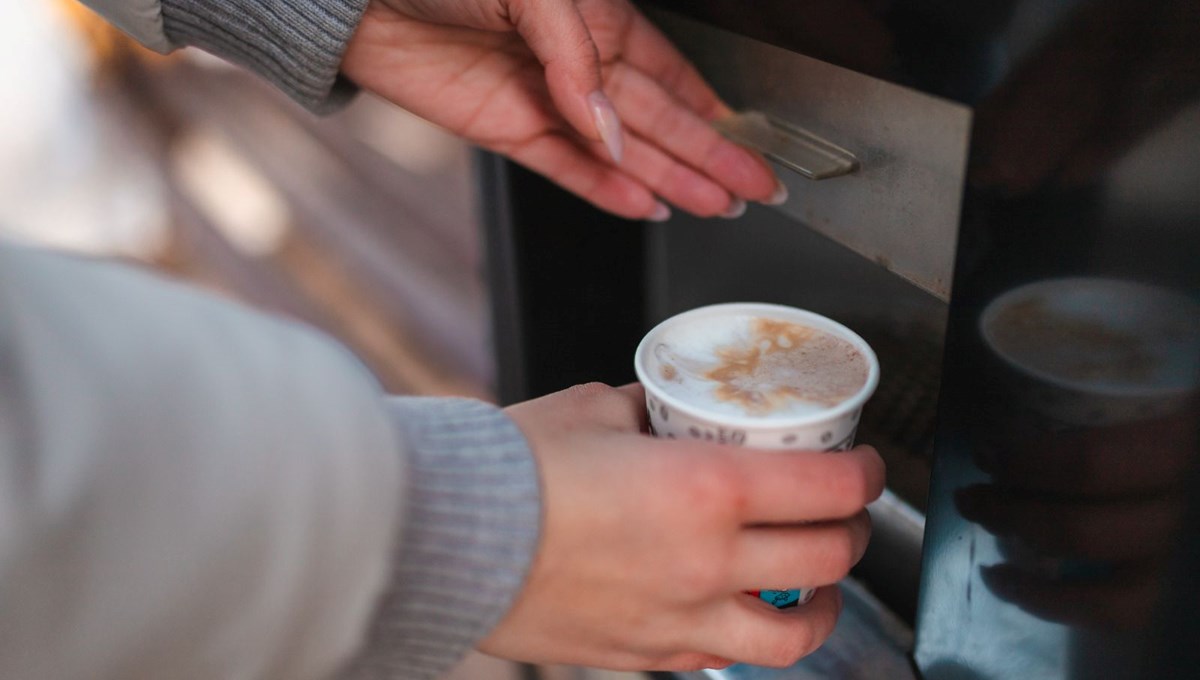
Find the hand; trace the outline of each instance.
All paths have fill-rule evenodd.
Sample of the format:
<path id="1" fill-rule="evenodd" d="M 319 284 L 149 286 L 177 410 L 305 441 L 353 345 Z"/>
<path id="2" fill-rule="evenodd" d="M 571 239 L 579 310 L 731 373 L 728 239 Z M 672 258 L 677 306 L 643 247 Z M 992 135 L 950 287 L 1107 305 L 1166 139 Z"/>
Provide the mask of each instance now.
<path id="1" fill-rule="evenodd" d="M 479 145 L 512 158 L 598 206 L 628 218 L 662 220 L 670 214 L 656 195 L 698 216 L 740 215 L 745 199 L 780 203 L 786 195 L 765 160 L 716 134 L 708 123 L 730 112 L 687 61 L 627 0 L 372 0 L 342 62 L 342 71 L 357 84 Z"/>
<path id="2" fill-rule="evenodd" d="M 1194 410 L 1166 418 L 1065 432 L 1014 428 L 977 462 L 993 477 L 991 483 L 970 486 L 956 492 L 956 505 L 965 519 L 979 524 L 1011 549 L 1004 562 L 982 568 L 982 577 L 994 594 L 1041 618 L 1070 625 L 1117 629 L 1142 627 L 1149 620 L 1156 605 L 1164 571 L 1187 505 L 1184 483 L 1197 451 Z"/>
<path id="3" fill-rule="evenodd" d="M 838 588 L 821 587 L 811 603 L 782 611 L 744 592 L 753 589 L 828 586 L 843 578 L 864 552 L 871 528 L 864 506 L 882 493 L 884 464 L 869 446 L 836 455 L 813 452 L 768 452 L 702 442 L 654 439 L 646 435 L 644 395 L 638 384 L 617 389 L 589 384 L 509 408 L 508 413 L 528 437 L 543 478 L 544 515 L 542 541 L 523 590 L 505 618 L 480 645 L 481 651 L 507 658 L 543 663 L 567 663 L 626 670 L 690 670 L 742 662 L 785 667 L 818 647 L 830 635 L 841 607 Z"/>

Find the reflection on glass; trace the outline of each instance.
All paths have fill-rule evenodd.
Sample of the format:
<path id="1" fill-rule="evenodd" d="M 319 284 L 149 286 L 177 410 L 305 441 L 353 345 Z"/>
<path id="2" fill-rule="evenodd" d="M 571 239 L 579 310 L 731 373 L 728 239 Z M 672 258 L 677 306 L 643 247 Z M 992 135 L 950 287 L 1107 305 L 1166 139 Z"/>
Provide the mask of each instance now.
<path id="1" fill-rule="evenodd" d="M 1105 652 L 1118 650 L 1126 660 L 1141 631 L 1151 623 L 1176 532 L 1186 506 L 1184 481 L 1197 447 L 1195 426 L 1197 388 L 1200 383 L 1200 305 L 1182 295 L 1162 288 L 1111 279 L 1071 278 L 1044 281 L 1017 288 L 996 298 L 981 314 L 979 329 L 989 357 L 985 417 L 1004 426 L 989 426 L 973 451 L 974 463 L 987 474 L 985 480 L 959 488 L 953 497 L 959 514 L 994 536 L 999 559 L 979 566 L 980 578 L 993 595 L 1042 620 L 1074 626 L 1069 663 L 1072 677 L 1094 677 L 1092 665 L 1110 663 Z"/>

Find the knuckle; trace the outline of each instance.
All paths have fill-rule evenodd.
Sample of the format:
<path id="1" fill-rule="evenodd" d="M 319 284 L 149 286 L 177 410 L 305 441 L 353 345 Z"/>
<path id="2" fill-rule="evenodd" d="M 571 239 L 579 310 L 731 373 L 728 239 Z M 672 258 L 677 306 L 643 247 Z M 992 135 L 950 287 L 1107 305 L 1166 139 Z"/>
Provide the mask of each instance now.
<path id="1" fill-rule="evenodd" d="M 802 658 L 816 651 L 833 633 L 833 626 L 820 627 L 813 625 L 805 625 L 802 632 L 797 632 L 798 648 L 797 659 Z"/>
<path id="2" fill-rule="evenodd" d="M 614 389 L 608 385 L 600 382 L 588 382 L 571 387 L 568 391 L 577 399 L 583 401 L 594 401 L 602 399 Z"/>
<path id="3" fill-rule="evenodd" d="M 812 651 L 816 646 L 812 629 L 807 626 L 796 626 L 787 630 L 785 635 L 781 635 L 763 650 L 762 665 L 778 668 L 784 668 L 792 665 Z"/>
<path id="4" fill-rule="evenodd" d="M 586 31 L 582 31 L 576 38 L 573 48 L 569 53 L 569 58 L 573 59 L 577 68 L 584 69 L 594 69 L 599 59 L 599 53 L 597 47 L 590 34 Z M 592 73 L 584 73 L 584 75 L 590 76 Z"/>
<path id="5" fill-rule="evenodd" d="M 852 567 L 856 556 L 855 542 L 851 530 L 847 527 L 841 527 L 829 533 L 823 550 L 815 560 L 812 577 L 815 581 L 812 585 L 825 585 L 837 582 L 845 577 Z"/>
<path id="6" fill-rule="evenodd" d="M 677 568 L 673 586 L 680 600 L 691 602 L 699 600 L 706 600 L 723 593 L 726 589 L 726 585 L 731 581 L 730 574 L 732 567 L 727 558 L 717 550 L 713 550 L 709 559 L 697 559 L 698 555 L 684 556 Z M 703 549 L 697 552 L 704 553 Z"/>
<path id="7" fill-rule="evenodd" d="M 844 458 L 844 464 L 838 466 L 832 480 L 839 497 L 846 503 L 846 509 L 855 512 L 877 499 L 882 493 L 885 481 L 882 459 L 872 450 L 865 455 Z"/>
<path id="8" fill-rule="evenodd" d="M 683 518 L 683 524 L 678 525 L 675 537 L 691 553 L 676 561 L 674 569 L 673 587 L 679 591 L 679 596 L 687 600 L 707 599 L 725 592 L 733 580 L 734 563 L 734 550 L 730 548 L 737 525 L 739 495 L 736 483 L 732 482 L 723 464 L 710 465 L 702 463 L 685 469 L 672 479 L 668 513 Z"/>
<path id="9" fill-rule="evenodd" d="M 670 92 L 677 92 L 683 89 L 687 82 L 689 76 L 691 75 L 689 62 L 685 60 L 678 60 L 660 75 L 659 81 L 666 90 Z"/>
<path id="10" fill-rule="evenodd" d="M 859 464 L 839 465 L 835 470 L 829 481 L 836 498 L 844 514 L 849 515 L 855 514 L 870 502 L 868 486 L 869 482 L 865 469 Z"/>
<path id="11" fill-rule="evenodd" d="M 613 65 L 603 65 L 602 70 L 604 82 L 604 89 L 612 101 L 617 102 L 627 101 L 629 95 L 629 71 L 619 62 Z"/>
<path id="12" fill-rule="evenodd" d="M 698 464 L 692 465 L 680 490 L 685 494 L 690 507 L 714 520 L 738 518 L 748 502 L 747 491 L 742 483 L 736 465 L 729 457 L 721 455 L 712 455 L 697 459 Z"/>
<path id="13" fill-rule="evenodd" d="M 653 115 L 649 129 L 653 139 L 671 139 L 679 135 L 681 127 L 685 124 L 683 112 L 677 107 L 664 102 L 658 106 Z"/>
<path id="14" fill-rule="evenodd" d="M 871 454 L 870 458 L 871 462 L 868 487 L 868 502 L 876 500 L 883 494 L 886 486 L 887 469 L 886 462 L 873 448 L 870 449 Z"/>
<path id="15" fill-rule="evenodd" d="M 713 136 L 700 149 L 699 155 L 701 168 L 709 171 L 730 165 L 737 151 L 737 147 L 720 136 Z"/>
<path id="16" fill-rule="evenodd" d="M 791 619 L 787 632 L 787 644 L 776 650 L 780 665 L 789 666 L 817 650 L 832 635 L 840 610 L 840 596 L 831 598 L 826 594 L 819 593 L 813 604 L 812 616 L 801 619 Z"/>
<path id="17" fill-rule="evenodd" d="M 862 484 L 862 498 L 865 504 L 875 500 L 882 494 L 886 483 L 886 463 L 874 448 L 869 446 L 864 446 L 859 448 L 857 460 L 859 464 L 857 467 L 861 474 Z"/>
<path id="18" fill-rule="evenodd" d="M 595 422 L 604 423 L 616 428 L 635 427 L 645 409 L 643 400 L 632 399 L 629 395 L 616 388 L 603 383 L 591 382 L 569 388 L 576 409 L 586 411 Z"/>

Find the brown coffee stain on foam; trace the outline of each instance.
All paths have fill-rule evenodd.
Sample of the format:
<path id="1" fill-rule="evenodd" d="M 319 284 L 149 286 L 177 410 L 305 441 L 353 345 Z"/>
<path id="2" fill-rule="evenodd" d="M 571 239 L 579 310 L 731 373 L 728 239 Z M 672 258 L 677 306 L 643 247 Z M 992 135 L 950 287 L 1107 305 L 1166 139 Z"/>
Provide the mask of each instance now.
<path id="1" fill-rule="evenodd" d="M 674 381 L 678 376 L 678 371 L 672 364 L 662 364 L 660 367 L 660 374 L 663 379 L 667 381 Z"/>
<path id="2" fill-rule="evenodd" d="M 715 353 L 720 363 L 705 373 L 704 378 L 718 383 L 713 394 L 718 400 L 738 404 L 750 415 L 767 415 L 794 400 L 830 407 L 854 395 L 866 382 L 868 370 L 865 357 L 848 342 L 830 334 L 800 324 L 757 317 L 751 324 L 751 335 L 746 341 L 716 349 Z"/>

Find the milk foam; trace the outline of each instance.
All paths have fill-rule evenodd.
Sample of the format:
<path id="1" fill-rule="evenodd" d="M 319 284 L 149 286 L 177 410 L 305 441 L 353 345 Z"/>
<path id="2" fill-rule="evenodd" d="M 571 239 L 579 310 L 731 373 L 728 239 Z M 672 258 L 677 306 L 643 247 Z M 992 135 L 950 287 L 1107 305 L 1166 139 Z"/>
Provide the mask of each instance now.
<path id="1" fill-rule="evenodd" d="M 651 379 L 668 394 L 703 411 L 731 416 L 789 420 L 825 411 L 856 395 L 868 381 L 868 362 L 864 355 L 845 339 L 808 325 L 756 315 L 747 314 L 682 321 L 663 330 L 651 349 L 646 368 Z"/>

